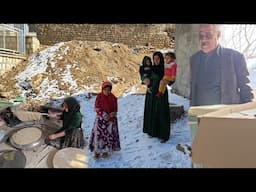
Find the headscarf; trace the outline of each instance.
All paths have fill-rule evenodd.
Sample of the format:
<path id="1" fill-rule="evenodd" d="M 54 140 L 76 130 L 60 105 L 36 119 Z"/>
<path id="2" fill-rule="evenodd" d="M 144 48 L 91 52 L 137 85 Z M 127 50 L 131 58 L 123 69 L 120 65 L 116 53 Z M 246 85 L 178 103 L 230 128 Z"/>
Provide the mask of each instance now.
<path id="1" fill-rule="evenodd" d="M 150 67 L 152 67 L 152 62 L 150 57 L 146 56 L 144 56 L 142 63 L 143 67 L 148 66 L 146 63 L 147 63 L 147 60 L 151 61 L 150 62 Z"/>
<path id="2" fill-rule="evenodd" d="M 63 103 L 66 103 L 68 107 L 68 112 L 63 111 L 63 120 L 65 115 L 65 122 L 69 122 L 77 112 L 80 112 L 80 105 L 78 101 L 73 97 L 68 97 L 64 99 Z M 64 124 L 63 126 L 65 126 Z"/>
<path id="3" fill-rule="evenodd" d="M 153 57 L 153 63 L 154 61 L 154 56 L 156 56 L 156 55 L 160 58 L 160 62 L 159 65 L 155 65 L 155 63 L 154 63 L 152 68 L 153 72 L 157 74 L 160 78 L 162 78 L 164 74 L 164 58 L 162 53 L 160 52 L 154 52 Z"/>
<path id="4" fill-rule="evenodd" d="M 77 113 L 75 112 L 80 112 L 80 105 L 78 101 L 73 97 L 68 97 L 64 99 L 64 103 L 66 103 L 68 107 L 68 112 L 72 114 Z"/>
<path id="5" fill-rule="evenodd" d="M 112 90 L 112 83 L 109 81 L 103 81 L 101 86 L 102 90 L 103 93 L 103 89 L 107 87 L 110 87 L 110 90 Z"/>
<path id="6" fill-rule="evenodd" d="M 117 112 L 117 98 L 111 93 L 108 95 L 104 95 L 103 90 L 104 88 L 109 87 L 112 89 L 112 83 L 108 81 L 104 81 L 101 86 L 102 90 L 98 95 L 96 98 L 95 103 L 95 110 L 99 116 L 103 111 L 109 114 L 109 113 L 113 112 Z"/>

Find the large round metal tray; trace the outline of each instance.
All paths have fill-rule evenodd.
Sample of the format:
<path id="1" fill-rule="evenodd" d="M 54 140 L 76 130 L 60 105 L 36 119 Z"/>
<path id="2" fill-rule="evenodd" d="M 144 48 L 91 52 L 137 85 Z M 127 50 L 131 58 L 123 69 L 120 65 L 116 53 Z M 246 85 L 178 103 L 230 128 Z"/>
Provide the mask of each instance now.
<path id="1" fill-rule="evenodd" d="M 85 151 L 82 149 L 70 147 L 69 148 L 65 148 L 58 151 L 56 153 L 54 156 L 53 161 L 53 167 L 56 168 L 87 168 L 88 166 L 88 161 L 85 154 Z"/>
<path id="2" fill-rule="evenodd" d="M 37 127 L 33 126 L 34 127 L 27 127 L 20 129 L 17 130 L 13 132 L 11 136 L 9 137 L 10 141 L 10 144 L 14 147 L 18 149 L 25 150 L 32 150 L 37 147 L 38 147 L 44 143 L 45 137 L 43 130 Z M 24 129 L 28 129 L 31 128 L 36 128 L 40 130 L 41 132 L 41 137 L 37 140 L 29 144 L 22 145 L 18 144 L 14 141 L 13 136 L 16 132 L 21 130 Z"/>
<path id="3" fill-rule="evenodd" d="M 24 154 L 20 151 L 14 150 L 2 150 L 4 151 L 0 151 L 0 168 L 25 168 L 26 162 L 26 158 Z"/>

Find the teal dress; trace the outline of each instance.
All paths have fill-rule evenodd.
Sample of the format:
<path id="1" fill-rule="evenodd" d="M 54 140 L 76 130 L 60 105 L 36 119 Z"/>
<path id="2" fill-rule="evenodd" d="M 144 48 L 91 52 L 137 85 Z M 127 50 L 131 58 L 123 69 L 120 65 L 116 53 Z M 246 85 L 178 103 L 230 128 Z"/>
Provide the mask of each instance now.
<path id="1" fill-rule="evenodd" d="M 83 132 L 81 126 L 82 120 L 82 116 L 80 112 L 76 112 L 73 114 L 63 112 L 63 125 L 62 129 L 57 132 L 64 131 L 65 131 L 65 135 L 61 140 L 61 148 L 72 147 L 79 148 L 83 148 L 84 146 L 84 139 Z"/>
<path id="2" fill-rule="evenodd" d="M 82 120 L 82 116 L 80 112 L 76 112 L 73 114 L 69 112 L 63 112 L 61 119 L 63 120 L 63 127 L 54 133 L 59 133 L 63 131 L 65 132 L 65 136 L 63 137 L 58 138 L 54 140 L 46 140 L 46 143 L 50 145 L 59 149 L 61 149 L 69 147 L 80 148 L 84 148 L 84 144 L 85 144 L 84 140 L 84 136 L 83 131 L 81 127 Z"/>
<path id="3" fill-rule="evenodd" d="M 57 132 L 65 131 L 65 133 L 67 133 L 73 129 L 80 128 L 81 128 L 82 118 L 82 116 L 80 112 L 77 112 L 73 114 L 71 112 L 71 114 L 67 112 L 64 112 L 62 118 L 61 118 L 63 121 L 63 127 Z"/>
<path id="4" fill-rule="evenodd" d="M 160 139 L 168 140 L 170 136 L 170 130 L 171 126 L 170 121 L 170 115 L 168 97 L 168 90 L 165 91 L 164 95 L 160 97 L 156 97 L 157 91 L 158 93 L 159 84 L 161 77 L 155 73 L 153 71 L 150 78 L 152 87 L 152 93 L 146 93 L 145 102 L 144 113 L 143 132 L 153 137 L 156 137 Z"/>

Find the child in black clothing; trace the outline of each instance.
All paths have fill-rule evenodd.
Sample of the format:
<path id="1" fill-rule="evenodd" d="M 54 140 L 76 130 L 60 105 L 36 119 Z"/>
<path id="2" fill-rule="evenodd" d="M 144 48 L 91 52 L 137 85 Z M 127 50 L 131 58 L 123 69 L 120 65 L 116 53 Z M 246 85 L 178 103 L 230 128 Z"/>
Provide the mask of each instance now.
<path id="1" fill-rule="evenodd" d="M 150 80 L 149 79 L 151 75 L 152 69 L 152 62 L 150 57 L 146 56 L 143 58 L 142 65 L 140 65 L 139 71 L 142 83 L 143 84 L 145 84 L 144 81 L 146 79 Z M 150 94 L 151 92 L 151 85 L 149 85 L 151 84 L 147 85 L 147 90 Z"/>

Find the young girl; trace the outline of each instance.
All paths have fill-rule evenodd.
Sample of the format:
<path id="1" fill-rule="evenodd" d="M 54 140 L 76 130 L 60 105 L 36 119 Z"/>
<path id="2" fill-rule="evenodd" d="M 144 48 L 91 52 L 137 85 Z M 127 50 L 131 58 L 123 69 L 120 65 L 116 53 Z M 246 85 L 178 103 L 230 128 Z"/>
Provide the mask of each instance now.
<path id="1" fill-rule="evenodd" d="M 167 84 L 173 84 L 175 82 L 176 74 L 177 64 L 175 62 L 176 57 L 174 53 L 170 52 L 169 52 L 165 54 L 164 75 L 164 76 L 160 82 L 159 86 L 159 90 L 156 96 L 159 97 L 163 95 L 166 89 Z"/>
<path id="2" fill-rule="evenodd" d="M 112 84 L 108 81 L 102 82 L 102 91 L 97 96 L 95 102 L 95 108 L 96 116 L 93 128 L 91 134 L 89 142 L 89 150 L 94 153 L 93 159 L 97 159 L 100 158 L 101 154 L 103 158 L 108 157 L 112 151 L 117 151 L 121 150 L 118 130 L 117 111 L 117 99 L 111 92 L 112 88 Z"/>
<path id="3" fill-rule="evenodd" d="M 62 113 L 61 118 L 63 121 L 63 127 L 55 133 L 48 136 L 50 140 L 55 140 L 59 138 L 60 146 L 61 150 L 63 148 L 69 147 L 82 148 L 84 147 L 84 141 L 83 132 L 81 126 L 82 120 L 82 116 L 80 112 L 80 105 L 78 101 L 73 97 L 69 97 L 65 99 L 62 105 L 63 107 L 63 115 Z M 51 143 L 52 142 L 48 143 L 51 144 Z"/>
<path id="4" fill-rule="evenodd" d="M 145 84 L 144 80 L 147 79 L 149 80 L 151 75 L 152 69 L 152 62 L 150 57 L 146 56 L 144 56 L 142 63 L 142 65 L 140 65 L 139 71 L 142 83 L 143 84 Z M 151 92 L 151 87 L 152 87 L 150 83 L 147 86 L 148 89 L 147 89 L 150 94 Z"/>

